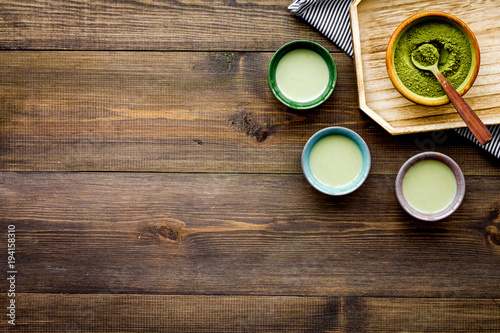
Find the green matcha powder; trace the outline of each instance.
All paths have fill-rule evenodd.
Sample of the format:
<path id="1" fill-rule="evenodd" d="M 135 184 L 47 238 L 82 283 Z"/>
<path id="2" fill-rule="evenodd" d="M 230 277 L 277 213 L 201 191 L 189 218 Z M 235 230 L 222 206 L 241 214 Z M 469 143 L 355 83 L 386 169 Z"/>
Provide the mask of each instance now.
<path id="1" fill-rule="evenodd" d="M 426 68 L 431 66 L 437 63 L 440 57 L 439 51 L 431 44 L 423 44 L 414 50 L 411 56 L 414 64 L 416 63 Z"/>
<path id="2" fill-rule="evenodd" d="M 468 76 L 472 63 L 472 52 L 471 43 L 467 34 L 459 28 L 453 24 L 440 21 L 425 21 L 415 25 L 402 34 L 396 45 L 394 52 L 394 61 L 395 71 L 402 84 L 415 94 L 427 97 L 441 97 L 446 94 L 435 77 L 430 71 L 417 69 L 412 62 L 411 57 L 412 52 L 424 44 L 432 44 L 439 52 L 439 58 L 438 67 L 441 72 L 456 89 L 463 83 Z M 421 63 L 432 62 L 436 61 L 433 55 L 423 52 L 418 52 L 421 56 Z"/>

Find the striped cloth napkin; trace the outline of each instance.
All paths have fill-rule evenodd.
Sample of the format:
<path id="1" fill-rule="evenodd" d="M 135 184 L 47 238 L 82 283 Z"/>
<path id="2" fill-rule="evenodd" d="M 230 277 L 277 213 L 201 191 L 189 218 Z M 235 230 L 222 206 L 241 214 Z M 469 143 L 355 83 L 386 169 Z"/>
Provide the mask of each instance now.
<path id="1" fill-rule="evenodd" d="M 288 8 L 292 12 L 303 19 L 310 24 L 342 50 L 352 57 L 353 53 L 349 11 L 349 7 L 353 0 L 294 0 Z M 468 128 L 466 127 L 454 130 L 460 135 L 470 140 L 480 147 L 500 159 L 500 125 L 487 126 L 494 138 L 490 142 L 483 146 L 476 140 Z"/>

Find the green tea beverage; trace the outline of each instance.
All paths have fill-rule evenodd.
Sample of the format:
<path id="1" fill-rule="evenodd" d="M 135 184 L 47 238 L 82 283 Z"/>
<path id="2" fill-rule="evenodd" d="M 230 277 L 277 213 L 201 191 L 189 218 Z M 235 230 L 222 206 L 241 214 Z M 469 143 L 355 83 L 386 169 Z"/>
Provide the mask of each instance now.
<path id="1" fill-rule="evenodd" d="M 290 100 L 298 102 L 307 102 L 312 101 L 321 96 L 327 87 L 329 80 L 329 70 L 327 64 L 319 54 L 309 49 L 296 49 L 285 54 L 276 67 L 276 83 L 280 91 Z"/>
<path id="2" fill-rule="evenodd" d="M 456 194 L 457 188 L 457 184 L 455 176 L 451 169 L 444 163 L 437 160 L 430 159 L 418 162 L 409 169 L 405 175 L 402 184 L 403 193 L 406 200 L 412 207 L 421 212 L 426 213 L 434 213 L 445 209 L 453 200 Z"/>
<path id="3" fill-rule="evenodd" d="M 363 159 L 361 151 L 357 144 L 348 137 L 341 135 L 328 135 L 318 141 L 312 148 L 309 158 L 309 165 L 312 173 L 318 181 L 330 187 L 342 187 L 347 185 L 354 181 L 360 173 L 363 165 Z"/>

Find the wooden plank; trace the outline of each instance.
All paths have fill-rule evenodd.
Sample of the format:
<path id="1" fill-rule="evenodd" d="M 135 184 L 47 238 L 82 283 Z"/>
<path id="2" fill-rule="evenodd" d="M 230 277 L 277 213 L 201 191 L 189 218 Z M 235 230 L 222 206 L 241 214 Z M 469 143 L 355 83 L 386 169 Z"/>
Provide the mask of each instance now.
<path id="1" fill-rule="evenodd" d="M 497 110 L 500 103 L 500 64 L 500 45 L 496 36 L 500 30 L 499 9 L 495 3 L 486 1 L 480 2 L 465 0 L 443 0 L 438 3 L 425 0 L 408 1 L 402 0 L 381 1 L 375 0 L 357 0 L 351 9 L 353 29 L 354 47 L 358 79 L 360 106 L 365 112 L 391 133 L 402 134 L 464 127 L 463 121 L 451 104 L 435 107 L 422 106 L 409 101 L 395 89 L 387 73 L 386 62 L 386 49 L 392 35 L 398 26 L 407 18 L 424 11 L 441 11 L 455 16 L 466 23 L 474 33 L 479 43 L 481 58 L 481 65 L 478 76 L 473 86 L 464 96 L 465 100 L 478 115 L 485 124 L 500 124 L 500 116 Z"/>
<path id="2" fill-rule="evenodd" d="M 431 297 L 500 297 L 500 240 L 498 231 L 500 222 L 499 177 L 466 177 L 467 191 L 463 204 L 456 213 L 442 222 L 426 223 L 410 219 L 399 206 L 394 194 L 394 176 L 371 175 L 363 186 L 350 196 L 331 198 L 314 191 L 301 175 L 257 175 L 86 173 L 0 173 L 0 231 L 12 223 L 16 229 L 18 292 L 73 293 L 223 294 L 268 295 Z M 0 279 L 7 278 L 3 270 Z"/>
<path id="3" fill-rule="evenodd" d="M 100 50 L 227 50 L 230 44 L 230 51 L 245 51 L 250 50 L 273 51 L 286 42 L 296 39 L 305 39 L 317 41 L 327 45 L 330 51 L 338 50 L 334 45 L 309 25 L 287 10 L 290 0 L 228 1 L 217 0 L 207 1 L 186 0 L 178 1 L 169 0 L 159 1 L 141 0 L 133 1 L 90 1 L 78 0 L 69 2 L 61 0 L 47 1 L 16 0 L 11 1 L 1 0 L 0 5 L 0 49 Z"/>
<path id="4" fill-rule="evenodd" d="M 356 308 L 363 313 L 363 307 L 367 309 L 366 329 L 352 332 L 450 332 L 498 332 L 500 328 L 500 299 L 428 299 L 366 298 L 360 300 L 360 305 Z"/>
<path id="5" fill-rule="evenodd" d="M 16 294 L 16 326 L 10 327 L 10 331 L 51 332 L 67 331 L 94 332 L 98 327 L 100 332 L 144 332 L 157 331 L 180 332 L 238 332 L 242 331 L 267 332 L 444 332 L 495 332 L 500 330 L 500 324 L 498 320 L 500 300 L 492 299 L 365 298 L 361 297 L 225 296 L 145 295 L 118 295 L 100 294 L 96 295 L 68 294 L 22 294 Z M 3 320 L 2 327 L 8 326 Z M 2 300 L 7 298 L 2 294 Z"/>
<path id="6" fill-rule="evenodd" d="M 15 328 L 41 332 L 54 331 L 73 331 L 84 332 L 95 331 L 97 327 L 100 332 L 149 332 L 154 331 L 177 332 L 240 332 L 244 331 L 261 332 L 307 332 L 334 328 L 339 298 L 283 297 L 214 296 L 115 295 L 71 295 L 49 294 L 22 294 L 17 297 L 19 318 Z"/>
<path id="7" fill-rule="evenodd" d="M 210 52 L 66 52 L 0 51 L 0 171 L 122 171 L 300 173 L 300 155 L 304 144 L 314 132 L 328 126 L 337 125 L 349 127 L 364 137 L 373 153 L 372 172 L 394 174 L 407 158 L 423 150 L 439 150 L 455 159 L 467 174 L 499 175 L 498 160 L 482 154 L 468 141 L 459 139 L 452 133 L 432 133 L 394 138 L 359 111 L 355 97 L 356 83 L 352 60 L 344 54 L 333 54 L 339 71 L 339 80 L 332 97 L 323 105 L 312 111 L 296 111 L 282 106 L 271 93 L 267 83 L 267 67 L 272 53 Z"/>

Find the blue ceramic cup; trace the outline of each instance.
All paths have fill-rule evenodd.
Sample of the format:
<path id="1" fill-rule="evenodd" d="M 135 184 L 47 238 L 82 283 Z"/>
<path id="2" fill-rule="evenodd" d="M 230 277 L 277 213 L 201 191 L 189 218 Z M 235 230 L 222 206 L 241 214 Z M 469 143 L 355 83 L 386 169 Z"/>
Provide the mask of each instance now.
<path id="1" fill-rule="evenodd" d="M 328 195 L 337 196 L 348 194 L 354 191 L 361 186 L 366 179 L 369 173 L 371 165 L 371 156 L 366 142 L 355 132 L 344 127 L 334 126 L 325 128 L 317 132 L 308 140 L 303 149 L 301 161 L 302 169 L 306 179 L 314 188 L 323 193 Z M 312 172 L 309 163 L 309 158 L 314 145 L 321 139 L 330 135 L 342 135 L 352 140 L 360 149 L 362 157 L 362 164 L 361 171 L 353 181 L 346 185 L 339 187 L 332 187 L 320 182 Z M 344 161 L 338 161 L 338 163 L 342 163 Z"/>

